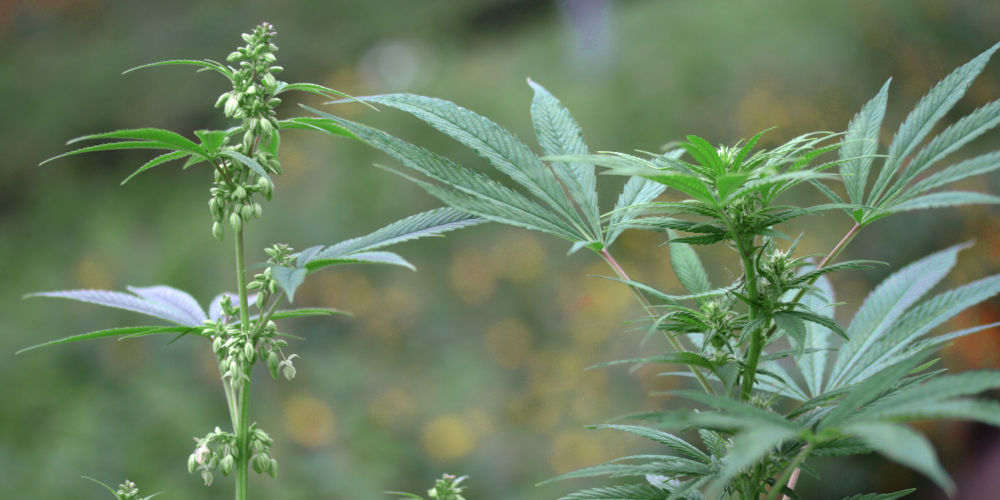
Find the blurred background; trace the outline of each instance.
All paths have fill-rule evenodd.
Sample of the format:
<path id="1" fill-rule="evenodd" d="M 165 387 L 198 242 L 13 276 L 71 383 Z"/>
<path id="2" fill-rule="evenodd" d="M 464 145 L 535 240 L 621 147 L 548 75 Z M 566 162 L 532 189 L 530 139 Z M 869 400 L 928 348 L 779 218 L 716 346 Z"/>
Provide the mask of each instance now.
<path id="1" fill-rule="evenodd" d="M 315 81 L 356 95 L 404 90 L 448 99 L 495 119 L 531 144 L 529 75 L 561 99 L 578 119 L 592 150 L 654 150 L 691 132 L 724 144 L 776 125 L 764 141 L 779 142 L 808 130 L 840 130 L 890 75 L 893 79 L 885 130 L 889 134 L 935 81 L 1000 39 L 1000 3 L 971 0 L 862 1 L 526 0 L 116 2 L 105 0 L 0 0 L 0 152 L 0 317 L 4 318 L 0 343 L 0 476 L 6 498 L 109 498 L 81 474 L 116 484 L 126 477 L 167 499 L 228 498 L 229 478 L 207 489 L 184 468 L 193 440 L 228 420 L 210 348 L 194 338 L 167 345 L 168 338 L 77 343 L 13 356 L 16 350 L 51 338 L 142 321 L 132 314 L 86 305 L 20 297 L 31 291 L 167 284 L 187 290 L 205 304 L 220 291 L 233 288 L 231 246 L 212 239 L 206 200 L 211 175 L 204 169 L 161 168 L 117 186 L 148 154 L 112 153 L 71 158 L 40 168 L 37 162 L 64 151 L 66 139 L 93 132 L 150 125 L 189 134 L 191 130 L 230 126 L 212 105 L 226 87 L 222 78 L 176 66 L 120 75 L 128 67 L 168 58 L 225 58 L 252 26 L 266 20 L 276 25 L 283 81 Z M 256 380 L 252 412 L 274 439 L 280 480 L 253 477 L 256 499 L 382 499 L 384 489 L 423 492 L 441 472 L 470 475 L 469 499 L 551 499 L 589 484 L 582 481 L 533 486 L 552 475 L 653 447 L 612 432 L 583 428 L 624 413 L 671 407 L 671 399 L 654 393 L 677 387 L 651 367 L 631 374 L 626 367 L 584 371 L 588 365 L 662 348 L 629 323 L 640 314 L 627 289 L 591 276 L 611 274 L 587 251 L 567 256 L 568 245 L 548 236 L 489 224 L 397 249 L 420 269 L 343 267 L 316 275 L 298 292 L 295 303 L 350 309 L 354 318 L 286 321 L 285 329 L 306 337 L 289 349 L 300 354 L 293 382 Z M 358 143 L 295 131 L 284 134 L 277 198 L 248 232 L 251 261 L 264 260 L 260 249 L 277 240 L 302 248 L 356 236 L 439 203 L 403 179 L 371 166 L 392 161 Z M 975 238 L 948 282 L 951 287 L 1000 271 L 1000 210 L 979 207 L 904 214 L 877 224 L 857 239 L 845 256 L 886 260 L 896 268 L 932 251 Z M 1000 472 L 1000 434 L 966 423 L 926 427 L 968 498 L 994 498 L 990 484 Z M 944 498 L 925 479 L 875 456 L 815 463 L 824 481 L 803 477 L 802 498 L 827 498 L 920 485 L 919 498 Z M 461 146 L 402 113 L 341 104 L 330 111 L 371 124 L 476 168 L 487 166 Z M 614 250 L 632 276 L 668 290 L 678 290 L 660 235 L 632 232 Z M 1000 366 L 1000 331 L 992 329 L 945 349 L 942 363 L 955 370 Z M 845 322 L 890 267 L 834 276 Z M 803 252 L 826 252 L 850 226 L 843 213 L 810 220 Z M 993 61 L 951 116 L 958 116 L 1000 96 L 1000 62 Z M 994 300 L 960 316 L 949 329 L 1000 320 L 1000 302 Z M 708 252 L 716 285 L 733 277 L 740 266 L 726 254 Z M 1000 180 L 996 175 L 964 183 L 963 188 L 998 193 Z M 610 208 L 622 180 L 603 177 L 604 208 Z M 966 156 L 999 147 L 995 133 L 966 148 Z M 294 102 L 322 106 L 322 100 L 286 98 L 281 115 L 302 114 Z"/>

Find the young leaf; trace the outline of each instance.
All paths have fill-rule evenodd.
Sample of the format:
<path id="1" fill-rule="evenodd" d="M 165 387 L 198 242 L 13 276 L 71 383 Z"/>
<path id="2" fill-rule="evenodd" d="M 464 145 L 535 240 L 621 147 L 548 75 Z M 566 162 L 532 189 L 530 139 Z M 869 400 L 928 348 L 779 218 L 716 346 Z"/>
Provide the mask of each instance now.
<path id="1" fill-rule="evenodd" d="M 955 493 L 955 484 L 943 469 L 938 461 L 937 456 L 930 442 L 920 434 L 904 426 L 885 423 L 859 423 L 846 426 L 843 432 L 861 438 L 866 444 L 876 451 L 897 462 L 917 470 L 929 477 L 951 496 Z"/>
<path id="2" fill-rule="evenodd" d="M 133 327 L 121 327 L 95 331 L 71 336 L 42 343 L 18 350 L 15 354 L 20 354 L 24 352 L 47 346 L 62 344 L 79 341 L 118 336 L 129 336 L 146 335 L 160 333 L 200 333 L 201 329 L 187 326 L 135 326 Z"/>
<path id="3" fill-rule="evenodd" d="M 476 151 L 502 172 L 537 196 L 568 221 L 581 225 L 582 221 L 552 172 L 526 145 L 509 132 L 487 118 L 445 100 L 409 94 L 390 94 L 360 98 L 366 101 L 384 104 L 411 114 Z M 580 238 L 586 240 L 594 238 Z"/>
<path id="4" fill-rule="evenodd" d="M 207 155 L 206 151 L 199 145 L 181 135 L 171 131 L 157 128 L 140 128 L 138 129 L 126 129 L 103 133 L 93 134 L 80 137 L 71 140 L 66 144 L 71 144 L 82 141 L 101 139 L 122 139 L 148 141 L 159 144 L 166 144 L 180 151 L 184 151 L 203 156 Z"/>
<path id="5" fill-rule="evenodd" d="M 292 303 L 295 291 L 304 281 L 307 274 L 308 270 L 304 268 L 296 268 L 284 266 L 272 265 L 270 268 L 274 280 L 285 293 L 288 299 L 289 303 Z"/>
<path id="6" fill-rule="evenodd" d="M 998 43 L 954 71 L 942 80 L 924 97 L 920 101 L 904 121 L 895 135 L 888 151 L 888 157 L 885 161 L 867 200 L 867 205 L 877 205 L 891 178 L 906 158 L 916 149 L 937 123 L 965 93 L 972 82 L 981 72 L 992 55 L 1000 47 Z"/>
<path id="7" fill-rule="evenodd" d="M 102 290 L 68 290 L 64 291 L 44 292 L 29 294 L 24 297 L 48 297 L 63 298 L 132 311 L 187 326 L 201 326 L 202 320 L 197 320 L 188 312 L 173 305 L 157 301 L 152 301 L 139 296 L 121 292 Z M 183 294 L 185 292 L 176 291 Z"/>
<path id="8" fill-rule="evenodd" d="M 625 228 L 624 223 L 630 221 L 638 213 L 642 211 L 645 205 L 653 200 L 665 190 L 666 186 L 641 177 L 632 177 L 625 185 L 609 217 L 607 233 L 604 244 L 610 246 Z"/>
<path id="9" fill-rule="evenodd" d="M 673 241 L 676 237 L 676 233 L 668 229 L 668 234 L 671 240 L 669 244 L 671 265 L 677 278 L 687 291 L 695 295 L 708 293 L 712 288 L 705 270 L 695 251 L 687 244 Z"/>
<path id="10" fill-rule="evenodd" d="M 539 144 L 546 155 L 585 155 L 589 153 L 580 128 L 572 116 L 562 103 L 543 87 L 530 79 L 527 81 L 534 91 L 534 97 L 531 104 L 531 116 Z M 565 166 L 557 164 L 554 170 L 559 179 L 567 188 L 571 196 L 583 214 L 593 236 L 601 236 L 600 214 L 598 204 L 594 166 L 583 163 L 570 163 Z"/>
<path id="11" fill-rule="evenodd" d="M 121 183 L 122 186 L 137 175 L 156 166 L 172 161 L 181 159 L 191 155 L 189 154 L 191 153 L 175 151 L 158 156 L 150 160 L 124 179 Z"/>
<path id="12" fill-rule="evenodd" d="M 209 59 L 197 60 L 177 59 L 179 60 L 170 60 L 155 62 L 134 67 L 124 71 L 122 74 L 126 74 L 138 70 L 147 68 L 171 65 L 189 65 L 201 67 L 199 71 L 206 70 L 213 70 L 225 76 L 229 79 L 232 79 L 233 75 L 231 71 L 224 65 L 218 62 Z"/>
<path id="13" fill-rule="evenodd" d="M 202 324 L 207 318 L 205 312 L 194 298 L 189 294 L 181 290 L 168 286 L 158 285 L 160 286 L 140 287 L 126 286 L 127 290 L 149 301 L 158 303 L 175 309 L 185 314 L 190 321 L 184 324 L 198 325 Z"/>
<path id="14" fill-rule="evenodd" d="M 848 342 L 845 342 L 839 353 L 831 375 L 830 388 L 840 387 L 850 375 L 859 371 L 859 361 L 878 343 L 894 321 L 922 296 L 937 284 L 950 270 L 955 264 L 958 252 L 968 247 L 968 243 L 953 246 L 921 259 L 905 267 L 882 282 L 866 299 L 854 317 L 847 330 Z"/>
<path id="15" fill-rule="evenodd" d="M 349 312 L 335 309 L 325 308 L 299 308 L 301 309 L 283 310 L 275 311 L 270 318 L 273 320 L 300 317 L 331 315 L 353 316 L 353 314 Z"/>
<path id="16" fill-rule="evenodd" d="M 310 272 L 314 272 L 333 265 L 358 263 L 384 264 L 389 264 L 401 266 L 415 271 L 417 268 L 396 253 L 385 251 L 371 251 L 369 252 L 357 252 L 344 255 L 340 257 L 328 258 L 317 257 L 306 264 L 305 268 Z"/>
<path id="17" fill-rule="evenodd" d="M 883 86 L 876 96 L 863 106 L 860 112 L 851 120 L 839 151 L 841 160 L 840 171 L 850 201 L 855 204 L 860 204 L 864 202 L 864 195 L 869 173 L 874 157 L 878 150 L 879 136 L 886 106 L 890 79 Z"/>

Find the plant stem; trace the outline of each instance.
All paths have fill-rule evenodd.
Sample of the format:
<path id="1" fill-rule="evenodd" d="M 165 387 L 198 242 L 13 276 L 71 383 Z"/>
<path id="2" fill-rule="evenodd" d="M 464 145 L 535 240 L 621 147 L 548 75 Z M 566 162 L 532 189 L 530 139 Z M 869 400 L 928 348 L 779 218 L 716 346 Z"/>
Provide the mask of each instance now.
<path id="1" fill-rule="evenodd" d="M 777 480 L 765 500 L 776 500 L 779 493 L 789 480 L 789 479 L 804 461 L 812 450 L 813 444 L 809 443 L 800 451 L 784 470 Z"/>
<path id="2" fill-rule="evenodd" d="M 633 281 L 624 270 L 604 247 L 600 253 L 603 259 L 615 272 L 620 279 L 630 282 Z M 631 285 L 628 285 L 629 290 L 642 306 L 647 314 L 651 317 L 656 316 L 647 298 L 637 289 Z M 715 394 L 714 390 L 706 378 L 696 367 L 688 365 L 688 367 L 707 394 Z M 679 340 L 665 332 L 666 338 L 676 352 L 687 352 Z"/>
<path id="3" fill-rule="evenodd" d="M 249 386 L 252 364 L 248 359 L 240 380 L 234 382 L 239 385 L 238 422 L 234 430 L 238 452 L 235 467 L 235 500 L 248 500 L 248 494 L 249 436 Z M 240 327 L 246 338 L 246 342 L 251 342 L 250 333 L 249 309 L 244 254 L 244 234 L 242 226 L 236 233 L 236 259 L 238 290 L 240 301 L 240 314 L 241 322 Z"/>
<path id="4" fill-rule="evenodd" d="M 748 370 L 752 365 L 754 372 L 747 371 L 741 393 L 741 400 L 748 398 L 753 386 L 753 380 L 760 354 L 762 350 L 764 339 L 771 336 L 777 328 L 777 324 L 773 324 L 766 334 L 762 335 L 755 334 L 751 339 L 750 351 L 748 352 L 747 365 Z M 855 224 L 823 259 L 817 266 L 816 270 L 822 269 L 835 259 L 852 240 L 858 233 L 862 226 L 858 223 Z M 798 303 L 804 296 L 808 289 L 802 287 L 792 299 L 792 303 Z M 815 278 L 809 281 L 809 285 L 813 285 L 820 276 L 816 276 Z"/>

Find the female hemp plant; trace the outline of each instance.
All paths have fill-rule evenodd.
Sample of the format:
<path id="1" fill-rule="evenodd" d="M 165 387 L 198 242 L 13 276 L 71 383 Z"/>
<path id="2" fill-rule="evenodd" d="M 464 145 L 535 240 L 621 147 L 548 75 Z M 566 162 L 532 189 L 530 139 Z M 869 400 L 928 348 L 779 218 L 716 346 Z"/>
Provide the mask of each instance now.
<path id="1" fill-rule="evenodd" d="M 800 498 L 794 488 L 801 472 L 816 476 L 808 461 L 815 456 L 844 456 L 874 452 L 924 473 L 952 497 L 956 486 L 940 465 L 930 442 L 907 422 L 934 419 L 975 420 L 1000 427 L 1000 403 L 968 397 L 1000 386 L 1000 371 L 947 374 L 927 358 L 950 340 L 999 325 L 995 323 L 930 337 L 926 335 L 962 311 L 1000 293 L 1000 275 L 987 277 L 921 301 L 948 273 L 967 244 L 952 245 L 901 269 L 875 288 L 846 327 L 834 319 L 835 298 L 827 273 L 872 266 L 875 261 L 836 261 L 859 233 L 882 218 L 908 211 L 968 204 L 999 204 L 1000 197 L 983 193 L 939 190 L 954 182 L 1000 169 L 1000 150 L 941 166 L 947 157 L 1000 123 L 1000 101 L 992 101 L 931 136 L 936 127 L 982 71 L 1000 43 L 949 74 L 922 98 L 894 135 L 886 153 L 878 154 L 889 83 L 859 111 L 843 134 L 807 133 L 771 149 L 755 149 L 761 134 L 732 146 L 716 146 L 693 134 L 660 154 L 590 153 L 577 124 L 565 107 L 543 87 L 529 80 L 535 92 L 530 111 L 542 156 L 493 121 L 448 101 L 405 93 L 359 98 L 407 112 L 471 148 L 512 181 L 515 188 L 376 129 L 318 111 L 312 112 L 400 161 L 408 177 L 447 205 L 485 219 L 555 235 L 600 257 L 643 306 L 653 334 L 662 335 L 669 348 L 658 356 L 607 363 L 681 365 L 686 370 L 669 369 L 663 374 L 693 378 L 701 388 L 674 393 L 700 406 L 631 416 L 649 424 L 597 426 L 642 436 L 665 448 L 663 453 L 629 456 L 566 474 L 558 479 L 603 476 L 617 478 L 613 484 L 572 492 L 565 500 L 753 499 Z M 687 295 L 669 295 L 629 276 L 608 250 L 623 230 L 630 228 L 658 231 L 667 240 L 673 270 Z M 854 225 L 832 249 L 818 256 L 796 254 L 802 235 L 790 239 L 781 229 L 785 221 L 829 211 L 843 212 Z M 713 286 L 694 246 L 721 244 L 731 250 L 742 272 L 729 285 Z M 596 186 L 595 165 L 630 177 L 612 209 L 601 215 Z M 781 195 L 800 188 L 815 188 L 831 202 L 807 207 L 783 205 Z M 913 491 L 850 497 L 891 500 Z M 665 431 L 690 430 L 699 443 Z M 668 189 L 673 201 L 654 201 Z"/>
<path id="2" fill-rule="evenodd" d="M 225 64 L 211 60 L 171 60 L 140 66 L 191 65 L 223 75 L 233 86 L 215 102 L 235 124 L 224 130 L 194 130 L 198 143 L 175 132 L 153 128 L 132 129 L 89 135 L 69 142 L 112 140 L 81 148 L 53 158 L 115 149 L 149 149 L 166 151 L 138 168 L 125 182 L 140 173 L 166 163 L 181 162 L 183 169 L 203 164 L 213 172 L 208 205 L 211 216 L 211 234 L 221 241 L 229 233 L 234 245 L 236 293 L 222 292 L 204 309 L 187 293 L 167 286 L 129 287 L 127 292 L 96 290 L 73 290 L 37 293 L 29 296 L 65 298 L 133 311 L 167 323 L 111 328 L 51 341 L 22 350 L 88 339 L 169 334 L 203 339 L 215 354 L 231 421 L 194 440 L 197 444 L 187 461 L 189 471 L 200 475 L 206 485 L 211 485 L 217 472 L 235 476 L 235 499 L 247 500 L 249 469 L 275 476 L 279 467 L 270 453 L 273 439 L 250 418 L 251 375 L 257 363 L 263 364 L 273 377 L 293 378 L 296 372 L 293 362 L 297 355 L 288 352 L 289 345 L 275 321 L 300 316 L 344 314 L 336 309 L 278 309 L 285 300 L 291 304 L 295 291 L 309 273 L 334 265 L 353 263 L 391 264 L 414 268 L 406 259 L 382 248 L 404 241 L 429 236 L 481 222 L 478 218 L 447 207 L 411 216 L 364 236 L 329 245 L 314 246 L 298 253 L 284 243 L 265 248 L 266 263 L 247 267 L 243 238 L 250 222 L 261 216 L 263 203 L 271 200 L 275 190 L 272 177 L 282 173 L 278 157 L 281 130 L 306 129 L 339 135 L 351 134 L 321 118 L 301 117 L 279 119 L 275 110 L 282 100 L 277 96 L 290 91 L 302 91 L 329 97 L 350 97 L 337 91 L 311 83 L 284 83 L 277 78 L 283 68 L 275 64 L 274 28 L 265 22 L 242 37 L 246 44 L 230 54 Z M 120 498 L 139 498 L 134 484 L 127 482 L 115 494 Z M 248 269 L 263 269 L 250 278 Z"/>

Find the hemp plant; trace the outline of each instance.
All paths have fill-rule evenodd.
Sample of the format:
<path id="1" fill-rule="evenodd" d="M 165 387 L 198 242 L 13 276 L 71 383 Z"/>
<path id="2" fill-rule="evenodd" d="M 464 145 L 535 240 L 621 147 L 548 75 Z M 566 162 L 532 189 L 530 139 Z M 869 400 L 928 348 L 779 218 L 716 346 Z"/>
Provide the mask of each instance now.
<path id="1" fill-rule="evenodd" d="M 36 293 L 28 296 L 65 298 L 136 312 L 167 323 L 111 328 L 53 340 L 19 351 L 83 340 L 111 337 L 132 338 L 164 333 L 199 339 L 215 354 L 230 421 L 195 439 L 195 448 L 186 461 L 189 472 L 198 473 L 206 485 L 212 485 L 216 472 L 235 476 L 235 499 L 247 500 L 249 469 L 275 477 L 279 466 L 270 453 L 273 438 L 250 419 L 251 375 L 259 363 L 275 378 L 292 379 L 296 373 L 294 362 L 298 355 L 290 352 L 289 339 L 294 337 L 281 331 L 275 321 L 293 317 L 348 314 L 340 310 L 325 308 L 278 309 L 284 302 L 292 303 L 296 291 L 308 274 L 331 266 L 355 263 L 391 264 L 414 269 L 413 265 L 397 254 L 383 249 L 396 243 L 431 236 L 482 222 L 479 218 L 447 207 L 410 216 L 369 234 L 330 245 L 314 246 L 298 252 L 282 242 L 265 249 L 266 262 L 248 266 L 244 240 L 248 225 L 262 214 L 263 204 L 275 195 L 272 177 L 283 173 L 278 157 L 281 131 L 300 128 L 338 135 L 351 135 L 324 119 L 303 116 L 279 119 L 276 110 L 283 94 L 294 90 L 332 98 L 350 96 L 314 83 L 286 83 L 277 79 L 283 67 L 276 65 L 275 30 L 266 22 L 241 37 L 246 44 L 228 55 L 226 64 L 212 60 L 171 60 L 144 65 L 134 69 L 183 64 L 222 75 L 232 85 L 214 104 L 236 124 L 224 130 L 194 130 L 197 142 L 175 132 L 156 128 L 129 129 L 83 136 L 69 142 L 107 141 L 77 149 L 42 162 L 84 153 L 131 148 L 167 151 L 143 164 L 122 183 L 159 165 L 175 162 L 185 169 L 203 165 L 212 172 L 208 204 L 211 220 L 211 235 L 222 241 L 229 235 L 235 248 L 235 292 L 220 292 L 208 305 L 207 312 L 189 293 L 167 286 L 129 287 L 127 292 L 99 290 L 72 290 Z M 116 494 L 120 498 L 138 498 L 134 483 L 126 481 Z"/>
<path id="2" fill-rule="evenodd" d="M 491 120 L 445 100 L 409 94 L 391 94 L 359 98 L 407 112 L 467 146 L 515 183 L 514 188 L 379 130 L 316 110 L 315 114 L 398 160 L 407 171 L 399 173 L 448 205 L 483 219 L 555 235 L 571 243 L 571 252 L 585 247 L 604 261 L 644 308 L 651 332 L 663 336 L 671 348 L 656 356 L 605 363 L 681 365 L 687 370 L 668 369 L 662 374 L 695 379 L 702 389 L 672 392 L 698 406 L 629 416 L 639 423 L 596 426 L 641 436 L 663 446 L 665 453 L 628 456 L 555 478 L 614 477 L 614 484 L 576 491 L 563 499 L 800 499 L 794 488 L 800 472 L 816 476 L 807 459 L 816 456 L 844 456 L 874 452 L 921 472 L 954 497 L 955 485 L 941 466 L 931 443 L 907 422 L 937 419 L 975 420 L 1000 427 L 1000 403 L 968 397 L 1000 386 L 1000 371 L 947 374 L 929 357 L 950 340 L 999 325 L 995 323 L 928 337 L 933 330 L 966 309 L 1000 293 L 1000 275 L 990 276 L 922 300 L 947 274 L 968 242 L 937 251 L 895 272 L 871 292 L 846 327 L 834 318 L 836 299 L 827 274 L 877 264 L 871 260 L 836 261 L 859 233 L 880 219 L 907 211 L 970 204 L 998 204 L 1000 198 L 986 193 L 936 190 L 959 180 L 1000 170 L 1000 150 L 941 167 L 947 157 L 1000 123 L 1000 100 L 992 101 L 931 136 L 935 128 L 981 72 L 1000 43 L 949 74 L 923 97 L 897 130 L 886 153 L 877 153 L 890 83 L 857 113 L 844 133 L 811 132 L 769 149 L 755 149 L 763 133 L 731 146 L 717 146 L 694 134 L 656 154 L 590 153 L 575 119 L 553 95 L 532 80 L 531 118 L 544 157 Z M 672 268 L 686 295 L 670 295 L 631 277 L 612 256 L 609 247 L 626 228 L 656 231 L 667 240 Z M 805 235 L 789 238 L 780 228 L 790 220 L 832 211 L 845 213 L 855 224 L 832 249 L 821 255 L 799 255 L 796 247 Z M 695 247 L 720 244 L 733 251 L 742 271 L 730 284 L 714 287 Z M 595 165 L 629 177 L 613 208 L 602 215 L 597 198 Z M 787 191 L 816 188 L 831 202 L 805 207 L 789 206 L 780 200 Z M 914 490 L 852 498 L 893 499 Z M 696 441 L 666 431 L 694 431 Z M 675 201 L 655 201 L 668 188 Z"/>

